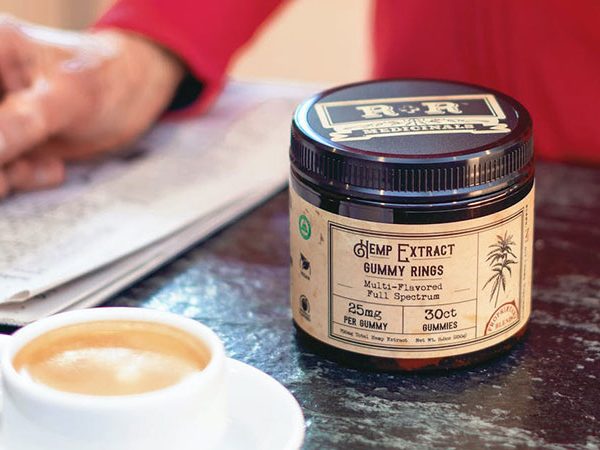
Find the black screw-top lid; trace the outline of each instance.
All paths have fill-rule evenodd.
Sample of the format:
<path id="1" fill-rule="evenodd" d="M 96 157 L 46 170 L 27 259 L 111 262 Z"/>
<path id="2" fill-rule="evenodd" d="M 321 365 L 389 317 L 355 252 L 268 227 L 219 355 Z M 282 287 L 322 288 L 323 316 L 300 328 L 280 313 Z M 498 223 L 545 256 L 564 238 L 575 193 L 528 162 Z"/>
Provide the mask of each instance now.
<path id="1" fill-rule="evenodd" d="M 531 119 L 525 108 L 515 100 L 501 93 L 479 86 L 437 80 L 397 79 L 366 82 L 344 86 L 326 91 L 299 105 L 293 120 L 290 155 L 292 166 L 298 176 L 320 187 L 346 195 L 375 199 L 405 200 L 413 202 L 454 200 L 482 195 L 527 182 L 533 175 L 533 148 Z"/>

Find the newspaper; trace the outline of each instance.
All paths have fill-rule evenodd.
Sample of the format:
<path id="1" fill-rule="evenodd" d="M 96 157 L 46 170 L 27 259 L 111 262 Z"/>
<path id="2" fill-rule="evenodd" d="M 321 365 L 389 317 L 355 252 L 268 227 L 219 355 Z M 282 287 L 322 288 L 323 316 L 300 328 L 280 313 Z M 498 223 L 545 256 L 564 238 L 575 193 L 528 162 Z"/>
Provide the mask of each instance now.
<path id="1" fill-rule="evenodd" d="M 58 189 L 20 195 L 0 204 L 0 323 L 21 325 L 66 309 L 93 306 L 130 284 L 253 207 L 283 187 L 287 181 L 288 166 L 289 125 L 294 108 L 312 89 L 271 84 L 231 83 L 209 114 L 188 121 L 165 123 L 158 126 L 130 151 L 101 162 L 82 164 L 71 168 L 67 183 Z"/>

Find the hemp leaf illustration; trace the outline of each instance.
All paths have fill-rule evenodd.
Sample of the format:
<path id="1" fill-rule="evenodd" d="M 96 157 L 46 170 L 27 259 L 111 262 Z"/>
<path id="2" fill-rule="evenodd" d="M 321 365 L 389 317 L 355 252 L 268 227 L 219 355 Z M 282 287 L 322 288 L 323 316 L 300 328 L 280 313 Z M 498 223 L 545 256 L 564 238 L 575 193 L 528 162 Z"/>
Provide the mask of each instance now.
<path id="1" fill-rule="evenodd" d="M 495 295 L 495 308 L 497 306 L 500 290 L 505 291 L 506 287 L 506 281 L 512 274 L 510 265 L 517 263 L 517 257 L 513 251 L 513 246 L 516 245 L 512 237 L 505 232 L 504 236 L 496 235 L 497 239 L 495 243 L 489 246 L 489 252 L 486 261 L 488 262 L 493 273 L 484 285 L 483 290 L 489 285 L 491 285 L 490 303 L 493 301 Z"/>

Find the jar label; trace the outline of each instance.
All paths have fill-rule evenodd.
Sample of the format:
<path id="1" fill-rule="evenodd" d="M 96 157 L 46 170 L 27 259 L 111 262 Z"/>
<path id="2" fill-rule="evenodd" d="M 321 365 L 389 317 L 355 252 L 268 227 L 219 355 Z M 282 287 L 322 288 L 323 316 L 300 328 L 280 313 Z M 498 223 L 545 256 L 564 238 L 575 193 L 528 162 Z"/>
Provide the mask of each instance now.
<path id="1" fill-rule="evenodd" d="M 391 224 L 355 219 L 328 212 L 305 201 L 291 187 L 290 191 L 291 257 L 291 299 L 293 315 L 298 326 L 315 338 L 335 347 L 367 355 L 395 358 L 427 358 L 459 355 L 491 347 L 517 333 L 528 320 L 531 310 L 531 295 L 534 189 L 518 203 L 504 210 L 484 217 L 448 223 L 426 224 Z"/>

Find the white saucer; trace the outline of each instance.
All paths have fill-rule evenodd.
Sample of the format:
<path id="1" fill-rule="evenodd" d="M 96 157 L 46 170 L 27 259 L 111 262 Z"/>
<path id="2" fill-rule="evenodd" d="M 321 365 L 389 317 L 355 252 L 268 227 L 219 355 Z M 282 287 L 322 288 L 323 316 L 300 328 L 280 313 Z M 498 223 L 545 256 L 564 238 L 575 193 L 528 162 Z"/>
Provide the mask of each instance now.
<path id="1" fill-rule="evenodd" d="M 260 370 L 241 362 L 229 358 L 227 362 L 228 414 L 228 421 L 224 438 L 216 450 L 299 450 L 304 438 L 304 418 L 301 408 L 291 393 L 277 381 Z M 0 433 L 0 450 L 7 450 L 2 441 Z"/>
<path id="2" fill-rule="evenodd" d="M 290 392 L 276 380 L 256 368 L 232 359 L 228 359 L 228 423 L 224 440 L 218 449 L 227 450 L 297 450 L 301 447 L 304 436 L 304 418 L 300 406 Z"/>

